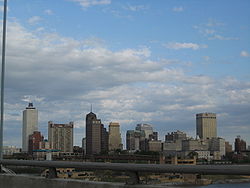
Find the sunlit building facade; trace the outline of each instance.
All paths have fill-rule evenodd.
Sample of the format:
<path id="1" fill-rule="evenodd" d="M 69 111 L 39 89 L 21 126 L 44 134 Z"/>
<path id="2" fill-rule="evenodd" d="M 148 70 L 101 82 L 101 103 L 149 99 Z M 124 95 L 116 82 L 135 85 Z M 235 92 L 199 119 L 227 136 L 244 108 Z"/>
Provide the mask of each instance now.
<path id="1" fill-rule="evenodd" d="M 115 122 L 110 122 L 109 127 L 109 149 L 110 151 L 120 149 L 122 150 L 123 147 L 122 142 L 120 130 L 120 126 L 119 123 Z"/>
<path id="2" fill-rule="evenodd" d="M 198 113 L 200 114 L 196 114 L 196 135 L 201 139 L 206 139 L 210 138 L 217 137 L 217 127 L 216 114 L 214 113 Z"/>
<path id="3" fill-rule="evenodd" d="M 69 124 L 56 124 L 51 121 L 49 121 L 48 124 L 48 140 L 52 149 L 58 150 L 61 152 L 73 152 L 73 122 L 69 122 Z"/>

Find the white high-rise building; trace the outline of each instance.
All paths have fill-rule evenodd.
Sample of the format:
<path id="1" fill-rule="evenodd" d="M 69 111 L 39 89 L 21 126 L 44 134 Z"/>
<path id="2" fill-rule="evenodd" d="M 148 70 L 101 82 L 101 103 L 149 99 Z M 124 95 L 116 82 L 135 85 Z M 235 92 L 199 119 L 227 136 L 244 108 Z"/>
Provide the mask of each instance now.
<path id="1" fill-rule="evenodd" d="M 28 107 L 23 111 L 23 121 L 22 138 L 22 152 L 28 152 L 28 149 L 29 135 L 33 134 L 33 132 L 38 130 L 38 112 L 36 108 L 34 106 L 33 108 L 33 103 L 29 103 Z"/>
<path id="2" fill-rule="evenodd" d="M 48 139 L 52 149 L 60 150 L 60 152 L 73 152 L 73 128 L 74 124 L 73 122 L 69 122 L 69 124 L 56 124 L 51 121 L 49 121 L 48 124 Z"/>

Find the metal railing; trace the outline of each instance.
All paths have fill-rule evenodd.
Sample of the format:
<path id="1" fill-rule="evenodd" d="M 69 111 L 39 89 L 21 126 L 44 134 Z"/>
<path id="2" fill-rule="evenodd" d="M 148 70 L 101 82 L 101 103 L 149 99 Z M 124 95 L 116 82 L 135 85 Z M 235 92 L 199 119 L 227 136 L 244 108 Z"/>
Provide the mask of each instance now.
<path id="1" fill-rule="evenodd" d="M 0 164 L 3 165 L 24 166 L 43 167 L 49 168 L 49 178 L 56 178 L 57 176 L 56 168 L 73 168 L 87 170 L 85 171 L 92 170 L 104 170 L 121 171 L 126 172 L 130 175 L 132 184 L 136 184 L 139 183 L 139 172 L 164 173 L 171 173 L 192 174 L 196 174 L 207 175 L 211 174 L 218 175 L 250 175 L 250 165 L 181 165 L 159 164 L 143 164 L 121 163 L 109 163 L 87 162 L 82 162 L 60 161 L 46 161 L 24 160 L 9 160 L 3 159 L 5 160 L 0 160 Z"/>

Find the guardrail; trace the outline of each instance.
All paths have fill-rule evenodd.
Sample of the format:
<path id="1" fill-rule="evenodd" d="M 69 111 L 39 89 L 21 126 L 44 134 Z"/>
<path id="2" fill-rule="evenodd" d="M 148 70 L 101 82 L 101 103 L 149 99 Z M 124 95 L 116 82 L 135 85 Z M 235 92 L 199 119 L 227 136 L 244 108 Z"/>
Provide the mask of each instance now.
<path id="1" fill-rule="evenodd" d="M 70 168 L 83 169 L 87 171 L 90 170 L 104 170 L 121 171 L 126 172 L 130 175 L 131 179 L 131 184 L 139 184 L 139 172 L 165 173 L 172 173 L 193 174 L 197 174 L 206 175 L 210 174 L 219 175 L 250 175 L 250 165 L 180 165 L 158 164 L 142 164 L 120 163 L 109 163 L 87 162 L 82 162 L 60 161 L 46 161 L 24 160 L 8 160 L 4 159 L 0 161 L 1 165 L 26 166 L 43 167 L 49 168 L 49 178 L 56 178 L 57 176 L 56 168 Z"/>

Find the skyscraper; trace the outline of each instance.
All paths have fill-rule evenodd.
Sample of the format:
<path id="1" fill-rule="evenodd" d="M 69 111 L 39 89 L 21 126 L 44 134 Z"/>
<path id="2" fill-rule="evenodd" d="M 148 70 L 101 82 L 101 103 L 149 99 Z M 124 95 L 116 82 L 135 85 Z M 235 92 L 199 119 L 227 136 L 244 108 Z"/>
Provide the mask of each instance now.
<path id="1" fill-rule="evenodd" d="M 109 150 L 123 149 L 121 148 L 123 148 L 121 138 L 120 127 L 119 123 L 114 122 L 110 122 L 109 127 Z"/>
<path id="2" fill-rule="evenodd" d="M 149 139 L 149 136 L 152 135 L 153 135 L 153 129 L 151 125 L 147 124 L 137 124 L 136 128 L 135 129 L 139 131 L 144 131 L 145 133 L 145 138 Z"/>
<path id="3" fill-rule="evenodd" d="M 73 152 L 73 122 L 69 122 L 69 124 L 55 124 L 51 121 L 49 121 L 48 124 L 48 139 L 52 149 L 60 150 L 62 152 Z"/>
<path id="4" fill-rule="evenodd" d="M 200 139 L 205 139 L 210 138 L 217 137 L 217 129 L 216 114 L 214 113 L 199 113 L 201 114 L 196 114 L 196 135 L 199 136 Z"/>
<path id="5" fill-rule="evenodd" d="M 102 153 L 108 152 L 109 138 L 109 134 L 107 130 L 104 126 L 105 125 L 101 124 L 101 152 L 104 152 Z"/>
<path id="6" fill-rule="evenodd" d="M 95 113 L 91 112 L 90 113 L 86 115 L 86 153 L 87 155 L 98 154 L 100 153 L 102 149 L 101 145 L 102 133 L 102 126 L 101 121 L 99 118 L 98 120 Z"/>
<path id="7" fill-rule="evenodd" d="M 28 152 L 29 136 L 29 135 L 33 134 L 33 132 L 38 130 L 38 112 L 36 108 L 34 106 L 33 108 L 33 103 L 29 103 L 28 107 L 23 111 L 23 121 L 22 138 L 22 151 L 24 152 Z"/>

